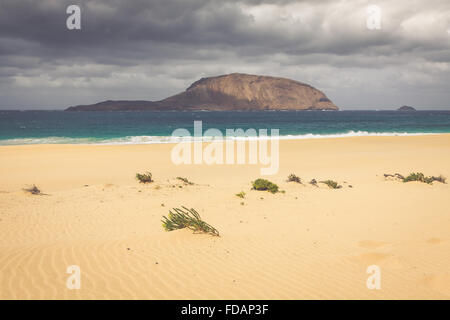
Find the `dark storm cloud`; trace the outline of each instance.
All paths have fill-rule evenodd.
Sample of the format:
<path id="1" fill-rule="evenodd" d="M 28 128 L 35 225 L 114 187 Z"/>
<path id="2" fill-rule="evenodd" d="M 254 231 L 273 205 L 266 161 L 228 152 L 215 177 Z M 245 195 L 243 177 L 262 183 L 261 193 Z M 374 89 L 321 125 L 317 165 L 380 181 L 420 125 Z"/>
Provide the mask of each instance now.
<path id="1" fill-rule="evenodd" d="M 248 0 L 244 1 L 204 0 L 86 0 L 82 1 L 50 0 L 1 0 L 0 5 L 0 107 L 54 106 L 58 107 L 107 99 L 159 99 L 183 89 L 199 77 L 231 72 L 244 72 L 283 76 L 310 83 L 326 92 L 339 106 L 382 106 L 409 103 L 415 105 L 447 105 L 449 100 L 450 44 L 450 4 L 446 1 L 340 1 L 292 1 Z M 377 4 L 382 10 L 382 30 L 370 31 L 366 28 L 366 9 L 369 4 Z M 81 6 L 81 30 L 71 31 L 66 28 L 66 7 L 73 4 Z M 421 88 L 423 95 L 418 96 L 417 89 Z"/>
<path id="2" fill-rule="evenodd" d="M 100 49 L 104 51 L 145 43 L 140 49 L 148 50 L 147 45 L 161 45 L 173 43 L 194 46 L 202 45 L 211 47 L 216 45 L 223 48 L 234 46 L 254 48 L 263 48 L 271 52 L 279 52 L 284 50 L 291 54 L 320 52 L 346 54 L 371 46 L 385 45 L 398 40 L 390 33 L 368 34 L 364 28 L 352 31 L 349 38 L 348 28 L 342 28 L 338 20 L 332 34 L 322 27 L 327 15 L 322 14 L 306 21 L 298 20 L 296 28 L 288 28 L 284 25 L 255 23 L 255 18 L 251 11 L 245 13 L 245 6 L 252 4 L 272 5 L 278 1 L 246 1 L 240 2 L 217 0 L 193 0 L 113 1 L 86 0 L 78 3 L 82 10 L 83 32 L 68 31 L 65 27 L 65 9 L 74 1 L 42 0 L 44 1 L 6 0 L 3 4 L 0 13 L 0 36 L 6 40 L 15 39 L 38 44 L 45 56 L 76 55 L 83 55 Z M 123 51 L 134 51 L 135 47 L 119 51 L 119 55 Z M 281 1 L 278 3 L 291 3 L 288 1 Z M 17 50 L 27 50 L 18 46 Z M 366 22 L 362 19 L 361 26 Z"/>

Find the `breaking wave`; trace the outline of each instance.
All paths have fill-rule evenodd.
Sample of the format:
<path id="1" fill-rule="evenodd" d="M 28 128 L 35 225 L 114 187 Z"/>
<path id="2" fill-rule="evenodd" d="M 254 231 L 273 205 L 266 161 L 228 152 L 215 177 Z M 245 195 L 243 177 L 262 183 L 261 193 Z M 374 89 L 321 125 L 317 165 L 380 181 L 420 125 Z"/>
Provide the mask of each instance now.
<path id="1" fill-rule="evenodd" d="M 91 137 L 87 138 L 59 137 L 27 138 L 6 139 L 0 140 L 0 145 L 22 145 L 45 144 L 62 144 L 117 145 L 159 144 L 170 143 L 188 142 L 193 141 L 217 141 L 230 139 L 233 140 L 257 140 L 270 138 L 270 131 L 268 131 L 269 136 L 241 137 L 219 137 L 210 137 L 206 136 L 200 137 L 152 136 L 128 136 L 117 138 L 97 138 Z M 418 133 L 396 132 L 379 132 L 357 131 L 350 131 L 343 133 L 321 134 L 315 134 L 311 133 L 294 135 L 280 135 L 278 139 L 283 140 L 316 139 L 373 136 L 412 136 L 436 134 L 437 133 L 428 133 L 422 132 Z"/>

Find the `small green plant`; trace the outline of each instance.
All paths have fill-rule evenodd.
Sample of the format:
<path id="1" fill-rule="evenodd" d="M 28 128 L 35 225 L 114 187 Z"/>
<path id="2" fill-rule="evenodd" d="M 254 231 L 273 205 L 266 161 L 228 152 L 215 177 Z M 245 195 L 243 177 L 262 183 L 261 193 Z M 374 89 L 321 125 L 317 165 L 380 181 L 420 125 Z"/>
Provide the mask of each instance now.
<path id="1" fill-rule="evenodd" d="M 407 177 L 403 178 L 403 182 L 417 181 L 429 184 L 431 184 L 435 181 L 437 181 L 445 184 L 446 183 L 446 179 L 445 177 L 441 175 L 437 177 L 433 176 L 426 176 L 422 173 L 421 172 L 418 172 L 414 173 L 410 173 Z"/>
<path id="2" fill-rule="evenodd" d="M 185 183 L 186 184 L 191 185 L 195 184 L 194 183 L 190 181 L 186 178 L 181 177 L 177 177 L 176 179 L 181 181 Z"/>
<path id="3" fill-rule="evenodd" d="M 237 197 L 244 199 L 246 194 L 245 192 L 241 191 L 241 192 L 236 194 Z"/>
<path id="4" fill-rule="evenodd" d="M 433 181 L 432 177 L 428 177 L 423 174 L 424 173 L 419 172 L 415 173 L 411 173 L 406 177 L 402 178 L 404 183 L 414 181 L 425 182 L 423 183 L 431 184 Z"/>
<path id="5" fill-rule="evenodd" d="M 171 231 L 179 229 L 187 228 L 191 230 L 195 233 L 205 233 L 210 234 L 214 236 L 220 236 L 218 230 L 213 227 L 207 223 L 203 221 L 197 211 L 193 208 L 189 209 L 183 206 L 182 205 L 181 209 L 177 208 L 173 208 L 173 212 L 169 211 L 168 217 L 163 216 L 162 224 L 163 228 L 167 231 Z"/>
<path id="6" fill-rule="evenodd" d="M 343 187 L 336 182 L 332 180 L 324 180 L 326 181 L 322 181 L 320 182 L 326 184 L 329 188 L 334 189 L 339 189 Z"/>
<path id="7" fill-rule="evenodd" d="M 258 179 L 253 182 L 253 188 L 254 190 L 263 191 L 268 191 L 272 193 L 277 193 L 279 186 L 265 179 Z"/>
<path id="8" fill-rule="evenodd" d="M 243 202 L 241 202 L 240 205 L 242 205 L 242 206 L 246 204 Z"/>
<path id="9" fill-rule="evenodd" d="M 152 174 L 149 172 L 147 172 L 143 174 L 137 173 L 136 175 L 136 179 L 141 183 L 149 183 L 153 182 L 152 178 Z"/>
<path id="10" fill-rule="evenodd" d="M 301 184 L 302 184 L 301 179 L 302 178 L 300 178 L 294 174 L 290 174 L 287 179 L 287 182 L 295 182 Z"/>
<path id="11" fill-rule="evenodd" d="M 404 183 L 413 181 L 417 181 L 429 184 L 431 184 L 435 181 L 440 182 L 446 184 L 446 179 L 443 175 L 435 176 L 425 176 L 423 173 L 419 172 L 414 172 L 412 173 L 411 173 L 407 176 L 406 177 L 398 173 L 392 174 L 384 174 L 385 179 L 386 178 L 393 178 L 398 179 L 404 182 Z"/>
<path id="12" fill-rule="evenodd" d="M 39 188 L 35 185 L 23 189 L 24 191 L 34 195 L 43 195 L 43 194 Z"/>

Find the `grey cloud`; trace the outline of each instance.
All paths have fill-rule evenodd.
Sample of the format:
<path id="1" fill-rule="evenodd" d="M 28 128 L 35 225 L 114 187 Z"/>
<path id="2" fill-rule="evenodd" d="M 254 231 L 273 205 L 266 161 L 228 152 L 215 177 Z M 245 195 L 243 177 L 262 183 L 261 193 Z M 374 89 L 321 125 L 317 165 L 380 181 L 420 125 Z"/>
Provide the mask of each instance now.
<path id="1" fill-rule="evenodd" d="M 377 1 L 382 10 L 382 30 L 367 31 L 365 9 L 371 2 L 363 0 L 349 1 L 281 1 L 248 0 L 244 1 L 204 0 L 79 0 L 1 0 L 0 5 L 0 107 L 64 107 L 69 105 L 95 102 L 104 99 L 159 99 L 183 89 L 199 77 L 238 71 L 290 77 L 313 85 L 325 91 L 337 104 L 345 107 L 397 105 L 413 97 L 422 103 L 431 103 L 432 107 L 449 104 L 450 34 L 445 31 L 450 28 L 450 3 L 445 0 L 429 2 L 419 1 Z M 70 31 L 65 28 L 66 9 L 69 4 L 79 4 L 82 11 L 82 31 Z"/>

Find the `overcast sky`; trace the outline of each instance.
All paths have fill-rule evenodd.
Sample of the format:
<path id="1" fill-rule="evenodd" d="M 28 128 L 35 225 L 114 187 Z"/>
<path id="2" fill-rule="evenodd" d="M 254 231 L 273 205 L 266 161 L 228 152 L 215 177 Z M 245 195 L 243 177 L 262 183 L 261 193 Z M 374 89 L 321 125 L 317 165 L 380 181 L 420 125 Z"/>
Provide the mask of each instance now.
<path id="1" fill-rule="evenodd" d="M 308 83 L 321 90 L 341 109 L 392 108 L 407 104 L 422 108 L 450 108 L 450 0 L 353 1 L 249 0 L 240 1 L 208 0 L 0 0 L 0 109 L 59 108 L 108 100 L 158 100 L 184 90 L 193 82 L 202 77 L 238 72 L 286 77 Z M 81 30 L 68 30 L 66 26 L 66 9 L 71 3 L 81 7 Z M 377 5 L 381 10 L 381 29 L 368 30 L 367 19 L 375 18 L 367 12 L 368 5 Z"/>

